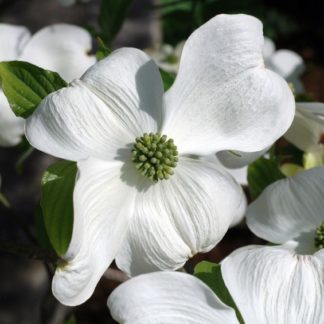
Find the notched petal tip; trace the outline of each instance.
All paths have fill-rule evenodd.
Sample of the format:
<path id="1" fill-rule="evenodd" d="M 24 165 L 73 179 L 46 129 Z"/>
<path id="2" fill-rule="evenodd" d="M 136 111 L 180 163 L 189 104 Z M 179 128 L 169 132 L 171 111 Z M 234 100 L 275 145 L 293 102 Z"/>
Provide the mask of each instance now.
<path id="1" fill-rule="evenodd" d="M 283 135 L 290 125 L 293 119 L 295 108 L 294 97 L 286 81 L 272 71 L 265 69 L 262 55 L 264 40 L 262 33 L 262 23 L 256 18 L 246 15 L 222 15 L 214 17 L 195 31 L 186 42 L 181 59 L 179 72 L 173 85 L 165 96 L 165 118 L 162 131 L 173 138 L 179 147 L 180 154 L 210 155 L 223 150 L 235 150 L 249 152 L 261 151 Z M 204 106 L 203 113 L 200 108 Z"/>

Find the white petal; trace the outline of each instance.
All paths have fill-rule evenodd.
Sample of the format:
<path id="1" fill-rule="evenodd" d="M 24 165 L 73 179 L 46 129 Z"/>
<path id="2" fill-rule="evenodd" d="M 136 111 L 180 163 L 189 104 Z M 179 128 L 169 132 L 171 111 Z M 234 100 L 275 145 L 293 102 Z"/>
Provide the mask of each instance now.
<path id="1" fill-rule="evenodd" d="M 242 206 L 245 198 L 240 186 L 227 174 L 222 172 L 212 163 L 202 160 L 197 160 L 181 157 L 178 165 L 175 170 L 175 174 L 168 180 L 159 182 L 153 185 L 144 184 L 136 198 L 135 214 L 130 225 L 126 241 L 116 259 L 117 265 L 128 274 L 133 275 L 145 272 L 180 268 L 190 257 L 199 252 L 205 252 L 210 250 L 222 239 L 234 217 L 236 217 L 238 212 L 242 212 Z"/>
<path id="2" fill-rule="evenodd" d="M 245 195 L 244 195 L 239 206 L 238 207 L 230 225 L 230 228 L 234 227 L 241 223 L 245 216 L 247 207 L 247 199 Z"/>
<path id="3" fill-rule="evenodd" d="M 46 97 L 35 112 L 27 119 L 26 135 L 33 146 L 47 153 L 70 160 L 78 160 L 91 156 L 107 159 L 114 159 L 126 154 L 128 159 L 130 152 L 130 144 L 134 143 L 136 137 L 148 132 L 157 130 L 157 123 L 150 115 L 149 109 L 154 109 L 161 104 L 162 96 L 162 86 L 160 76 L 156 66 L 143 52 L 133 49 L 121 49 L 113 53 L 107 58 L 101 61 L 88 70 L 82 80 L 76 80 L 67 88 L 62 89 Z"/>
<path id="4" fill-rule="evenodd" d="M 160 127 L 161 122 L 163 89 L 162 80 L 158 68 L 152 59 L 144 52 L 134 48 L 121 48 L 113 53 L 106 59 L 101 61 L 90 69 L 83 75 L 82 80 L 109 106 L 124 106 L 123 114 L 120 118 L 132 128 L 139 127 L 131 124 L 137 121 L 141 124 L 151 122 L 148 118 L 141 120 L 148 115 L 152 117 Z M 122 114 L 117 109 L 113 111 L 117 115 Z"/>
<path id="5" fill-rule="evenodd" d="M 287 140 L 298 148 L 303 151 L 308 151 L 314 146 L 318 145 L 320 141 L 321 135 L 324 131 L 324 126 L 314 119 L 307 114 L 299 110 L 297 110 L 292 124 L 288 130 L 284 135 Z"/>
<path id="6" fill-rule="evenodd" d="M 316 102 L 296 102 L 296 114 L 293 122 L 291 126 L 287 132 L 284 136 L 287 140 L 303 151 L 308 151 L 312 149 L 318 145 L 320 141 L 322 133 L 324 135 L 324 104 Z"/>
<path id="7" fill-rule="evenodd" d="M 262 54 L 265 61 L 267 64 L 268 59 L 274 54 L 275 50 L 275 45 L 273 41 L 269 38 L 268 37 L 264 37 L 264 44 Z"/>
<path id="8" fill-rule="evenodd" d="M 303 234 L 316 229 L 324 220 L 324 215 L 323 210 L 324 204 L 323 200 L 324 194 L 324 167 L 313 169 L 299 173 L 293 177 L 280 180 L 267 187 L 259 197 L 248 207 L 247 214 L 247 225 L 256 235 L 269 241 L 275 243 L 283 243 L 289 240 L 302 238 Z"/>
<path id="9" fill-rule="evenodd" d="M 180 151 L 184 154 L 210 154 L 224 150 L 236 150 L 248 152 L 260 151 L 269 146 L 287 130 L 293 119 L 295 103 L 292 93 L 286 82 L 280 77 L 271 71 L 265 69 L 262 56 L 263 41 L 261 21 L 251 16 L 243 15 L 218 15 L 196 30 L 190 37 L 184 46 L 178 75 L 173 86 L 165 95 L 165 119 L 162 132 L 173 138 Z"/>
<path id="10" fill-rule="evenodd" d="M 75 78 L 79 78 L 84 72 L 88 68 L 96 62 L 95 56 L 87 54 L 91 49 L 91 36 L 86 30 L 77 26 L 66 24 L 55 24 L 42 29 L 35 34 L 33 36 L 27 44 L 18 60 L 26 61 L 37 65 L 43 68 L 58 72 L 66 81 L 70 82 Z"/>
<path id="11" fill-rule="evenodd" d="M 304 65 L 302 57 L 298 54 L 290 50 L 281 49 L 277 51 L 269 58 L 268 63 L 268 67 L 279 74 L 288 81 L 294 76 L 300 76 L 304 70 Z"/>
<path id="12" fill-rule="evenodd" d="M 264 324 L 269 323 L 292 324 L 306 324 L 322 323 L 324 316 L 324 254 L 322 250 L 314 255 L 297 255 L 281 247 L 248 246 L 235 251 L 222 262 L 222 273 L 224 281 L 241 313 L 246 324 Z"/>
<path id="13" fill-rule="evenodd" d="M 22 136 L 24 133 L 24 119 L 15 116 L 15 115 L 11 109 L 7 100 L 2 90 L 0 90 L 0 146 L 13 146 L 18 144 L 21 140 Z"/>
<path id="14" fill-rule="evenodd" d="M 324 103 L 316 102 L 297 102 L 296 105 L 296 110 L 304 114 L 308 117 L 316 121 L 324 126 Z M 324 132 L 324 128 L 323 126 L 323 130 Z"/>
<path id="15" fill-rule="evenodd" d="M 247 165 L 253 162 L 261 156 L 264 155 L 269 148 L 265 148 L 264 150 L 256 152 L 252 152 L 228 151 L 221 151 L 216 154 L 217 163 L 222 166 L 228 172 L 232 175 L 237 182 L 244 186 L 248 184 L 247 176 L 248 174 L 248 170 Z M 239 219 L 244 216 L 242 214 Z M 237 224 L 237 222 L 234 223 Z"/>
<path id="16" fill-rule="evenodd" d="M 225 167 L 234 169 L 249 165 L 249 164 L 253 162 L 266 153 L 269 149 L 269 147 L 268 147 L 263 150 L 255 152 L 247 152 L 233 151 L 235 152 L 229 151 L 225 151 L 219 152 L 217 153 L 217 157 L 219 160 Z"/>
<path id="17" fill-rule="evenodd" d="M 208 324 L 215 323 L 238 324 L 234 311 L 229 307 L 222 303 L 209 287 L 193 276 L 187 274 L 174 272 L 158 272 L 139 276 L 127 281 L 113 291 L 108 300 L 108 306 L 114 319 L 120 323 L 129 324 L 176 324 L 180 323 L 193 324 Z"/>
<path id="18" fill-rule="evenodd" d="M 248 174 L 248 167 L 246 166 L 244 167 L 234 169 L 226 168 L 226 171 L 231 174 L 232 177 L 240 184 L 244 186 L 247 186 L 248 184 L 247 176 Z"/>
<path id="19" fill-rule="evenodd" d="M 218 154 L 214 155 L 208 156 L 201 158 L 206 159 L 211 162 L 216 164 L 219 168 L 229 173 L 239 184 L 243 185 L 247 185 L 247 166 L 235 168 L 229 168 L 223 165 L 218 157 Z M 228 151 L 223 151 L 224 153 L 227 152 L 230 154 L 232 154 Z"/>
<path id="20" fill-rule="evenodd" d="M 90 159 L 78 163 L 79 172 L 74 192 L 74 220 L 72 238 L 67 253 L 63 256 L 67 264 L 57 268 L 52 284 L 53 295 L 62 303 L 71 306 L 81 304 L 91 296 L 101 276 L 113 260 L 123 241 L 132 213 L 136 187 L 129 184 L 137 180 L 136 175 L 132 173 L 132 168 L 128 169 L 120 162 L 105 162 L 98 160 Z"/>
<path id="21" fill-rule="evenodd" d="M 16 60 L 20 54 L 23 48 L 29 39 L 30 39 L 31 35 L 28 29 L 22 26 L 16 26 L 8 24 L 0 23 L 0 37 L 1 41 L 0 56 L 0 61 Z"/>

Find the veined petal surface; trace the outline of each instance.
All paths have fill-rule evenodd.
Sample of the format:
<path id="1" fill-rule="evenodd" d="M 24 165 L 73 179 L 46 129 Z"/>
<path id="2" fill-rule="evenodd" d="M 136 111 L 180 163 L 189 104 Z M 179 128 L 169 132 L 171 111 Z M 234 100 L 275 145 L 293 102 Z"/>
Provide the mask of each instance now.
<path id="1" fill-rule="evenodd" d="M 114 319 L 120 323 L 129 324 L 177 324 L 181 323 L 190 324 L 218 324 L 222 323 L 231 324 L 238 324 L 234 311 L 229 307 L 222 303 L 209 287 L 193 276 L 182 273 L 164 271 L 142 275 L 127 281 L 113 291 L 108 300 L 108 306 Z"/>
<path id="2" fill-rule="evenodd" d="M 0 37 L 1 41 L 0 56 L 0 61 L 4 61 L 15 60 L 19 57 L 25 45 L 28 41 L 30 39 L 31 35 L 28 29 L 22 26 L 18 26 L 2 23 L 0 23 Z"/>
<path id="3" fill-rule="evenodd" d="M 162 83 L 157 67 L 143 52 L 135 49 L 120 49 L 115 52 L 89 69 L 81 80 L 76 80 L 69 86 L 51 94 L 44 99 L 32 116 L 27 119 L 26 135 L 32 145 L 45 152 L 61 158 L 77 161 L 92 156 L 104 159 L 129 159 L 132 146 L 136 137 L 141 136 L 145 132 L 157 132 L 157 121 L 153 119 L 149 113 L 149 109 L 155 109 L 154 104 L 158 106 L 162 99 Z"/>
<path id="4" fill-rule="evenodd" d="M 66 24 L 55 24 L 42 29 L 35 34 L 26 45 L 19 57 L 19 60 L 29 62 L 39 66 L 45 69 L 51 70 L 59 73 L 65 80 L 69 82 L 76 78 L 78 78 L 92 65 L 96 62 L 95 56 L 88 54 L 92 47 L 90 34 L 84 29 L 77 26 Z"/>
<path id="5" fill-rule="evenodd" d="M 284 243 L 292 239 L 302 241 L 305 235 L 310 231 L 314 231 L 314 239 L 315 237 L 315 230 L 324 220 L 324 215 L 323 211 L 324 203 L 323 199 L 324 195 L 324 167 L 309 170 L 299 173 L 293 177 L 289 177 L 285 179 L 277 181 L 266 188 L 258 198 L 248 207 L 246 217 L 248 226 L 253 233 L 264 239 L 274 243 Z"/>
<path id="6" fill-rule="evenodd" d="M 312 255 L 297 255 L 292 251 L 281 246 L 272 247 L 268 246 L 246 246 L 235 251 L 222 261 L 221 268 L 224 281 L 241 313 L 246 324 L 275 324 L 309 324 L 322 323 L 324 316 L 324 249 Z"/>
<path id="7" fill-rule="evenodd" d="M 157 66 L 153 60 L 144 52 L 134 48 L 122 48 L 115 51 L 106 59 L 100 61 L 90 69 L 83 75 L 82 79 L 91 89 L 94 93 L 102 99 L 118 118 L 120 123 L 124 123 L 130 128 L 138 131 L 140 136 L 142 129 L 138 127 L 143 123 L 149 124 L 150 120 L 146 121 L 150 116 L 159 127 L 161 124 L 162 104 L 163 92 L 163 83 Z M 156 125 L 154 129 L 147 129 L 147 131 L 156 131 Z M 123 106 L 123 110 L 119 109 Z"/>
<path id="8" fill-rule="evenodd" d="M 0 146 L 13 146 L 19 143 L 24 132 L 24 123 L 25 123 L 23 118 L 17 117 L 15 115 L 11 109 L 7 100 L 2 90 L 0 88 Z"/>
<path id="9" fill-rule="evenodd" d="M 209 21 L 195 31 L 188 39 L 183 50 L 178 74 L 174 84 L 166 94 L 164 111 L 165 117 L 162 132 L 173 138 L 179 147 L 180 153 L 187 154 L 207 155 L 224 150 L 236 150 L 248 152 L 260 151 L 269 146 L 287 130 L 293 119 L 295 107 L 293 95 L 286 81 L 272 71 L 265 69 L 262 56 L 263 44 L 262 25 L 260 21 L 253 16 L 241 15 L 219 15 Z"/>
<path id="10" fill-rule="evenodd" d="M 174 269 L 180 268 L 190 257 L 199 252 L 206 252 L 213 248 L 224 236 L 229 226 L 238 213 L 242 213 L 242 207 L 245 203 L 245 197 L 240 186 L 226 173 L 218 169 L 216 165 L 207 161 L 181 157 L 174 175 L 167 181 L 162 181 L 152 185 L 143 184 L 142 188 L 137 195 L 134 215 L 127 234 L 126 240 L 116 259 L 117 264 L 120 268 L 131 276 L 150 271 Z"/>
<path id="11" fill-rule="evenodd" d="M 132 213 L 135 194 L 135 187 L 128 182 L 137 181 L 137 174 L 132 172 L 132 168 L 128 169 L 120 161 L 108 162 L 93 159 L 89 159 L 78 163 L 79 172 L 74 192 L 74 221 L 71 241 L 66 254 L 62 257 L 66 263 L 57 268 L 52 284 L 53 293 L 60 302 L 66 305 L 72 306 L 80 304 L 87 300 L 92 294 L 100 278 L 111 263 L 123 242 Z"/>

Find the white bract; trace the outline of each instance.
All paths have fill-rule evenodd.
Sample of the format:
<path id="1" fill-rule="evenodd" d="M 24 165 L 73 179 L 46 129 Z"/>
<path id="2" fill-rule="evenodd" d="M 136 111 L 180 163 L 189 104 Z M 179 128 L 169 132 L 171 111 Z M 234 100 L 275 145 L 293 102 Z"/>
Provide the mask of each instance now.
<path id="1" fill-rule="evenodd" d="M 285 80 L 293 85 L 293 87 L 296 92 L 302 92 L 303 88 L 300 77 L 304 70 L 304 63 L 302 57 L 293 51 L 285 49 L 276 50 L 274 42 L 265 36 L 262 53 L 266 67 L 282 76 Z M 243 152 L 220 152 L 217 154 L 217 158 L 220 164 L 224 166 L 227 171 L 242 185 L 248 185 L 247 176 L 248 169 L 247 165 L 253 162 L 267 151 L 267 148 L 258 152 L 249 153 Z M 298 102 L 296 106 L 297 110 L 294 122 L 291 128 L 293 133 L 291 137 L 288 133 L 289 138 L 294 136 L 302 139 L 303 134 L 300 135 L 299 126 L 300 125 L 294 124 L 299 115 L 299 109 L 301 105 Z M 306 103 L 306 108 L 308 107 Z"/>
<path id="2" fill-rule="evenodd" d="M 42 29 L 32 36 L 28 30 L 24 27 L 5 24 L 0 24 L 0 37 L 1 41 L 0 50 L 0 61 L 5 61 L 20 60 L 35 64 L 43 68 L 57 72 L 67 81 L 71 81 L 73 78 L 81 76 L 84 71 L 96 61 L 95 56 L 89 56 L 87 52 L 91 50 L 91 37 L 87 31 L 79 27 L 66 24 L 58 24 L 46 27 Z M 24 132 L 24 119 L 17 117 L 13 113 L 5 96 L 0 88 L 0 146 L 10 146 L 18 144 Z"/>
<path id="3" fill-rule="evenodd" d="M 250 164 L 266 153 L 270 147 L 266 147 L 266 148 L 260 151 L 254 152 L 229 151 L 223 151 L 219 152 L 215 155 L 214 160 L 221 168 L 223 168 L 232 175 L 237 182 L 244 186 L 248 185 L 247 175 L 248 173 L 248 165 Z"/>
<path id="4" fill-rule="evenodd" d="M 53 282 L 53 292 L 62 303 L 75 306 L 89 298 L 101 276 L 114 258 L 120 268 L 130 275 L 159 270 L 180 268 L 193 254 L 209 251 L 221 240 L 233 219 L 245 204 L 245 198 L 240 187 L 232 178 L 214 164 L 202 159 L 196 159 L 189 157 L 214 154 L 218 151 L 227 150 L 258 151 L 270 145 L 287 130 L 294 116 L 294 100 L 290 89 L 285 81 L 275 73 L 264 68 L 262 57 L 263 36 L 261 21 L 246 15 L 219 15 L 196 30 L 187 41 L 184 47 L 178 75 L 172 88 L 163 95 L 163 87 L 158 67 L 144 52 L 131 48 L 119 49 L 89 69 L 80 80 L 75 80 L 67 87 L 49 95 L 27 121 L 26 135 L 32 145 L 41 150 L 61 158 L 77 161 L 79 171 L 74 192 L 74 224 L 71 242 L 65 256 L 66 264 L 57 269 Z"/>
<path id="5" fill-rule="evenodd" d="M 298 54 L 290 50 L 285 49 L 275 50 L 275 44 L 270 38 L 264 37 L 263 56 L 265 62 L 265 66 L 282 76 L 288 83 L 292 84 L 294 90 L 298 93 L 303 91 L 303 87 L 300 78 L 304 70 L 304 63 L 302 57 Z M 219 152 L 216 157 L 219 161 L 226 169 L 241 185 L 248 185 L 247 177 L 248 169 L 247 165 L 253 162 L 267 151 L 267 149 L 261 151 L 252 153 L 238 152 Z M 285 136 L 288 140 L 292 139 L 293 144 L 301 142 L 309 141 L 311 135 L 317 130 L 309 128 L 306 129 L 310 122 L 308 120 L 304 121 L 307 116 L 304 116 L 304 111 L 310 109 L 309 114 L 314 113 L 312 110 L 312 104 L 304 103 L 296 103 L 296 113 L 294 121 L 291 127 Z M 322 107 L 317 106 L 317 108 L 324 108 L 324 104 Z M 302 121 L 300 119 L 304 117 Z"/>
<path id="6" fill-rule="evenodd" d="M 180 323 L 189 324 L 238 324 L 234 310 L 227 306 L 216 296 L 212 290 L 201 281 L 193 276 L 182 273 L 164 271 L 166 272 L 158 272 L 142 275 L 127 281 L 113 291 L 108 300 L 108 306 L 111 312 L 112 317 L 119 323 L 130 324 L 176 324 Z"/>
<path id="7" fill-rule="evenodd" d="M 296 146 L 296 147 L 305 152 L 309 152 L 313 150 L 317 150 L 321 141 L 323 141 L 324 129 L 324 104 L 315 102 L 296 102 L 296 114 L 293 122 L 291 126 L 284 136 L 287 140 Z"/>
<path id="8" fill-rule="evenodd" d="M 229 290 L 244 319 L 246 324 L 260 323 L 305 324 L 322 323 L 324 316 L 324 195 L 324 168 L 317 168 L 297 174 L 293 177 L 278 181 L 266 188 L 264 192 L 249 207 L 247 213 L 247 225 L 258 236 L 272 243 L 282 244 L 278 246 L 249 246 L 241 248 L 235 251 L 222 262 L 222 272 L 225 283 Z"/>

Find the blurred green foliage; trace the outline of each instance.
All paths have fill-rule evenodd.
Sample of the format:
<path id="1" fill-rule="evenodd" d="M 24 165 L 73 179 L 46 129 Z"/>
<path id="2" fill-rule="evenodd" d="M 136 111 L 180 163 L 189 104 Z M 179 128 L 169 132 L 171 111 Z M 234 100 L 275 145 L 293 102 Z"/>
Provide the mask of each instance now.
<path id="1" fill-rule="evenodd" d="M 264 24 L 264 31 L 265 35 L 275 40 L 281 35 L 290 35 L 298 30 L 298 25 L 294 21 L 278 10 L 267 5 L 265 2 L 256 0 L 233 1 L 223 0 L 161 0 L 161 5 L 163 26 L 164 42 L 175 45 L 180 41 L 187 38 L 193 30 L 211 18 L 218 14 L 225 13 L 229 14 L 242 13 L 254 15 L 260 19 Z"/>
<path id="2" fill-rule="evenodd" d="M 279 162 L 277 158 L 268 158 L 262 157 L 257 160 L 248 166 L 248 181 L 251 198 L 254 200 L 260 195 L 265 188 L 274 182 L 281 179 L 285 178 L 285 175 L 280 171 L 280 167 Z"/>
<path id="3" fill-rule="evenodd" d="M 102 0 L 101 3 L 100 11 L 98 19 L 98 23 L 100 27 L 99 37 L 110 47 L 114 38 L 117 34 L 121 27 L 123 23 L 129 8 L 133 0 Z"/>

